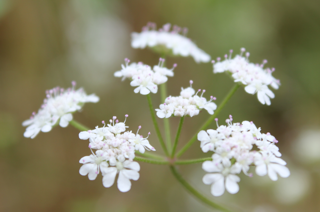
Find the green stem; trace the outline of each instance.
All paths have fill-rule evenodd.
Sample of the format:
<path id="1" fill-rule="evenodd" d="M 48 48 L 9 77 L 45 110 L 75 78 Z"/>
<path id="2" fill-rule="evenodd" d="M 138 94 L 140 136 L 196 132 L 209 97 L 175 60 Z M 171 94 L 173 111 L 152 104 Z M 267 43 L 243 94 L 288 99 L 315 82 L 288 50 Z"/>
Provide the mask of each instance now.
<path id="1" fill-rule="evenodd" d="M 236 91 L 240 86 L 239 84 L 236 84 L 229 92 L 225 98 L 224 98 L 222 102 L 214 113 L 201 127 L 185 146 L 177 153 L 177 157 L 180 157 L 192 144 L 196 141 L 198 132 L 199 132 L 202 130 L 206 129 L 217 116 L 225 105 Z"/>
<path id="2" fill-rule="evenodd" d="M 207 198 L 201 194 L 196 190 L 185 180 L 183 178 L 177 170 L 175 166 L 170 166 L 171 171 L 178 181 L 193 195 L 199 200 L 213 208 L 221 211 L 228 212 L 230 211 L 219 205 L 218 204 L 211 201 Z"/>
<path id="3" fill-rule="evenodd" d="M 171 150 L 171 138 L 170 125 L 168 117 L 163 119 L 164 123 L 165 135 L 166 139 L 166 143 L 168 151 L 169 153 Z M 167 90 L 166 83 L 164 83 L 160 85 L 161 95 L 161 102 L 164 103 L 167 96 Z"/>
<path id="4" fill-rule="evenodd" d="M 150 163 L 154 164 L 163 165 L 168 165 L 169 163 L 169 161 L 165 161 L 161 160 L 163 161 L 158 160 L 148 159 L 136 156 L 135 156 L 134 160 L 142 162 Z"/>
<path id="5" fill-rule="evenodd" d="M 152 105 L 152 102 L 150 94 L 148 94 L 147 97 L 150 110 L 153 123 L 159 140 L 162 147 L 166 155 L 169 156 L 168 151 L 163 140 L 158 124 L 156 120 L 156 116 Z"/>
<path id="6" fill-rule="evenodd" d="M 151 153 L 147 152 L 143 153 L 141 153 L 138 151 L 136 151 L 135 154 L 137 154 L 141 156 L 143 156 L 147 158 L 150 158 L 159 160 L 163 160 L 165 159 L 161 156 Z"/>
<path id="7" fill-rule="evenodd" d="M 165 118 L 164 117 L 163 123 L 164 121 L 164 126 L 166 142 L 167 148 L 169 153 L 171 150 L 171 139 L 170 124 L 169 119 Z M 167 83 L 164 83 L 160 85 L 161 102 L 164 103 L 166 98 L 167 98 Z M 165 59 L 167 55 L 163 54 L 162 53 L 161 58 Z M 162 65 L 165 67 L 165 60 Z"/>
<path id="8" fill-rule="evenodd" d="M 173 149 L 171 155 L 172 159 L 174 157 L 176 149 L 180 135 L 183 123 L 185 117 L 183 117 L 185 116 L 181 117 L 179 125 L 176 136 L 175 141 L 173 147 Z"/>
<path id="9" fill-rule="evenodd" d="M 189 164 L 198 163 L 206 161 L 212 160 L 212 157 L 208 157 L 206 158 L 193 159 L 187 160 L 179 160 L 174 162 L 174 164 L 179 165 L 185 165 Z"/>
<path id="10" fill-rule="evenodd" d="M 88 128 L 74 120 L 71 120 L 69 123 L 77 129 L 81 131 L 87 131 L 90 129 Z"/>

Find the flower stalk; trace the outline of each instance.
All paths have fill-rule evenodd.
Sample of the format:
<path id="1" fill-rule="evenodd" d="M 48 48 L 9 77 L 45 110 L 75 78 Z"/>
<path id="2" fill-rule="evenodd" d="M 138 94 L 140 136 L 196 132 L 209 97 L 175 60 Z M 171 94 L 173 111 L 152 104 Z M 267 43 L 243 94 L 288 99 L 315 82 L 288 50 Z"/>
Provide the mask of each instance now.
<path id="1" fill-rule="evenodd" d="M 207 198 L 201 194 L 188 183 L 180 174 L 177 170 L 175 166 L 170 166 L 170 169 L 172 173 L 181 184 L 183 186 L 184 186 L 186 190 L 188 190 L 190 194 L 191 194 L 195 197 L 202 202 L 215 209 L 226 212 L 229 212 L 229 210 L 219 205 L 218 204 L 211 201 Z"/>
<path id="2" fill-rule="evenodd" d="M 181 156 L 192 144 L 196 141 L 198 132 L 199 132 L 202 130 L 206 129 L 217 116 L 236 91 L 240 86 L 239 84 L 235 84 L 221 103 L 218 107 L 214 114 L 208 119 L 194 135 L 182 149 L 176 154 L 177 158 Z"/>
<path id="3" fill-rule="evenodd" d="M 74 120 L 71 120 L 69 123 L 74 127 L 79 130 L 82 131 L 87 131 L 90 129 L 86 127 L 78 122 Z"/>
<path id="4" fill-rule="evenodd" d="M 185 117 L 183 117 L 185 116 L 181 117 L 179 124 L 179 125 L 176 136 L 172 151 L 171 156 L 173 158 L 175 154 L 176 149 L 179 139 L 182 127 L 184 120 Z"/>
<path id="5" fill-rule="evenodd" d="M 162 147 L 162 148 L 167 156 L 169 156 L 169 154 L 165 144 L 162 137 L 158 124 L 156 120 L 155 112 L 153 111 L 155 111 L 153 107 L 151 97 L 149 93 L 147 96 L 149 107 L 151 114 L 152 119 L 156 132 L 157 135 L 159 140 Z"/>

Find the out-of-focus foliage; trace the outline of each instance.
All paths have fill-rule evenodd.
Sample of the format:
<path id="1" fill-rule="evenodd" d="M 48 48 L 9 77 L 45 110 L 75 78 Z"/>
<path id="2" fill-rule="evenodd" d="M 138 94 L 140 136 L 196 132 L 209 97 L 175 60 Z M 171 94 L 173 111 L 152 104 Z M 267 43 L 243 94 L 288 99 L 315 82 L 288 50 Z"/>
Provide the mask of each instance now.
<path id="1" fill-rule="evenodd" d="M 174 0 L 121 0 L 117 1 L 97 0 L 91 1 L 81 0 L 0 0 L 0 197 L 0 211 L 96 211 L 129 212 L 138 211 L 212 211 L 188 194 L 170 174 L 168 167 L 141 163 L 141 176 L 128 193 L 120 193 L 115 186 L 107 189 L 102 186 L 101 177 L 93 182 L 79 175 L 79 159 L 88 153 L 87 143 L 78 139 L 78 131 L 70 127 L 66 129 L 57 127 L 49 133 L 41 133 L 33 140 L 24 138 L 21 123 L 39 108 L 45 96 L 45 90 L 57 86 L 68 87 L 73 79 L 89 93 L 95 92 L 102 99 L 98 104 L 86 105 L 81 113 L 75 114 L 75 119 L 91 128 L 115 115 L 119 117 L 129 114 L 128 124 L 132 131 L 142 124 L 141 134 L 151 131 L 150 142 L 161 152 L 148 112 L 147 101 L 143 96 L 134 93 L 128 82 L 113 77 L 113 73 L 119 70 L 124 58 L 153 65 L 158 63 L 159 56 L 148 50 L 135 50 L 130 47 L 130 32 L 138 32 L 149 21 L 157 23 L 158 27 L 169 22 L 189 29 L 188 36 L 201 48 L 214 58 L 221 57 L 232 49 L 237 54 L 242 46 L 251 53 L 250 61 L 260 64 L 264 58 L 269 61 L 267 66 L 276 68 L 275 77 L 281 80 L 282 86 L 276 91 L 270 107 L 261 105 L 256 98 L 240 89 L 219 115 L 221 122 L 231 113 L 235 121 L 251 120 L 265 132 L 271 132 L 279 141 L 279 147 L 292 173 L 289 178 L 273 182 L 267 177 L 241 177 L 240 192 L 234 195 L 227 193 L 217 199 L 210 194 L 210 188 L 202 183 L 203 171 L 200 164 L 179 167 L 184 176 L 193 185 L 213 200 L 236 211 L 274 212 L 291 211 L 320 211 L 320 162 L 317 156 L 320 139 L 320 85 L 320 59 L 320 2 L 312 0 L 245 0 L 241 1 L 233 0 Z M 207 89 L 206 95 L 216 96 L 218 104 L 234 83 L 225 74 L 213 75 L 211 64 L 197 64 L 190 58 L 168 58 L 167 64 L 170 68 L 176 62 L 175 77 L 168 80 L 169 95 L 178 95 L 181 87 L 187 87 L 191 78 L 196 88 Z M 179 147 L 190 138 L 208 116 L 202 112 L 198 117 L 185 119 Z M 183 158 L 196 158 L 204 156 L 196 142 Z M 172 132 L 176 131 L 179 119 L 171 118 Z M 153 95 L 154 104 L 159 105 L 158 95 Z"/>
<path id="2" fill-rule="evenodd" d="M 11 4 L 10 0 L 1 0 L 0 3 L 0 19 L 4 14 L 5 16 L 5 14 L 10 8 Z"/>

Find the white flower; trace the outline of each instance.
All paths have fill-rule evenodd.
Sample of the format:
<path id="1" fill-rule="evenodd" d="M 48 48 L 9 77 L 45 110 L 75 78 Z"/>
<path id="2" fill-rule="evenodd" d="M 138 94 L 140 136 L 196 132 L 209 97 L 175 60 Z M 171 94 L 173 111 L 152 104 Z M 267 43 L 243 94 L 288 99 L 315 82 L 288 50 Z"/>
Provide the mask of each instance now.
<path id="1" fill-rule="evenodd" d="M 271 103 L 270 98 L 274 98 L 275 96 L 273 92 L 269 89 L 267 85 L 263 85 L 260 81 L 256 80 L 257 81 L 254 81 L 245 87 L 245 91 L 250 94 L 254 94 L 257 93 L 258 100 L 263 104 L 271 105 Z"/>
<path id="2" fill-rule="evenodd" d="M 163 67 L 165 59 L 160 58 L 159 64 L 153 67 L 153 71 L 150 66 L 143 64 L 142 62 L 129 64 L 130 60 L 126 58 L 125 61 L 125 65 L 122 65 L 122 70 L 115 72 L 114 75 L 116 77 L 122 77 L 122 81 L 123 80 L 128 77 L 131 81 L 130 85 L 137 88 L 133 89 L 135 93 L 139 93 L 143 95 L 147 95 L 151 92 L 156 94 L 158 90 L 158 85 L 165 83 L 168 79 L 168 76 L 173 76 L 173 70 L 176 66 L 175 63 L 172 69 L 168 69 Z"/>
<path id="3" fill-rule="evenodd" d="M 182 117 L 188 115 L 191 117 L 198 115 L 201 109 L 204 109 L 208 111 L 208 113 L 212 115 L 217 107 L 215 103 L 211 101 L 216 99 L 215 98 L 211 96 L 209 101 L 205 100 L 207 99 L 203 97 L 205 90 L 203 90 L 201 96 L 196 95 L 202 90 L 198 90 L 197 94 L 195 91 L 192 87 L 193 82 L 191 79 L 190 83 L 190 87 L 186 88 L 181 88 L 180 96 L 174 97 L 170 96 L 166 98 L 165 103 L 160 105 L 160 109 L 156 109 L 158 118 L 168 118 L 173 114 L 174 116 L 178 116 Z"/>
<path id="4" fill-rule="evenodd" d="M 278 180 L 277 173 L 282 177 L 288 177 L 290 174 L 289 168 L 285 167 L 286 162 L 280 158 L 281 154 L 278 147 L 274 144 L 278 142 L 275 137 L 268 133 L 265 134 L 260 132 L 261 129 L 256 127 L 253 122 L 245 121 L 241 123 L 232 123 L 233 120 L 231 114 L 226 121 L 227 125 L 218 125 L 218 119 L 216 119 L 217 125 L 217 130 L 210 129 L 206 131 L 203 130 L 198 133 L 198 139 L 201 143 L 200 146 L 203 152 L 214 151 L 212 157 L 213 161 L 208 161 L 204 163 L 203 168 L 209 172 L 221 172 L 221 174 L 214 173 L 210 175 L 206 175 L 203 181 L 207 184 L 212 184 L 212 194 L 217 196 L 223 194 L 225 181 L 227 190 L 228 190 L 227 180 L 230 175 L 229 182 L 233 183 L 234 190 L 229 191 L 230 193 L 238 191 L 238 186 L 235 184 L 240 180 L 237 176 L 233 175 L 242 171 L 245 175 L 252 177 L 252 173 L 248 173 L 250 166 L 255 165 L 256 167 L 256 173 L 260 176 L 268 175 L 273 180 Z M 255 151 L 254 147 L 259 149 Z"/>
<path id="5" fill-rule="evenodd" d="M 23 122 L 22 126 L 28 126 L 24 134 L 25 138 L 26 137 L 34 138 L 40 131 L 45 132 L 49 132 L 58 120 L 61 127 L 67 127 L 69 123 L 73 118 L 72 113 L 81 110 L 82 106 L 87 102 L 91 102 L 95 103 L 99 101 L 99 97 L 93 94 L 89 95 L 86 94 L 82 88 L 75 90 L 75 82 L 72 82 L 73 87 L 66 90 L 58 87 L 51 89 L 46 92 L 47 96 L 37 114 L 34 112 L 30 119 Z"/>
<path id="6" fill-rule="evenodd" d="M 213 68 L 214 68 L 213 73 L 219 73 L 226 72 L 231 75 L 234 80 L 234 82 L 239 83 L 245 86 L 245 91 L 250 94 L 257 94 L 258 99 L 262 104 L 271 105 L 270 98 L 274 98 L 274 93 L 270 90 L 268 86 L 278 89 L 281 82 L 272 76 L 272 72 L 274 72 L 274 68 L 271 69 L 269 68 L 264 69 L 263 67 L 267 62 L 265 59 L 262 64 L 254 64 L 249 62 L 248 58 L 250 54 L 247 52 L 245 58 L 241 55 L 246 51 L 243 47 L 240 54 L 231 59 L 232 51 L 230 49 L 230 55 L 225 55 L 225 60 L 221 62 L 219 57 L 216 62 L 212 61 L 214 63 Z"/>
<path id="7" fill-rule="evenodd" d="M 256 168 L 256 172 L 259 176 L 263 176 L 267 174 L 267 173 L 271 180 L 275 181 L 278 179 L 277 175 L 278 173 L 281 177 L 285 178 L 289 177 L 290 173 L 289 169 L 286 166 L 285 168 L 286 162 L 280 158 L 278 158 L 273 155 L 268 155 L 270 154 L 264 155 L 262 155 L 257 153 L 257 155 L 255 161 Z"/>
<path id="8" fill-rule="evenodd" d="M 80 168 L 79 173 L 83 176 L 88 175 L 89 180 L 95 180 L 101 169 L 102 172 L 107 170 L 108 164 L 106 161 L 106 157 L 104 156 L 104 152 L 100 150 L 98 150 L 95 155 L 93 154 L 89 156 L 82 157 L 79 162 L 80 163 L 85 164 Z"/>
<path id="9" fill-rule="evenodd" d="M 215 147 L 219 145 L 225 137 L 223 134 L 219 133 L 215 130 L 208 129 L 207 132 L 202 130 L 202 131 L 199 132 L 197 136 L 198 140 L 202 142 L 201 143 L 200 146 L 203 152 L 214 151 Z"/>
<path id="10" fill-rule="evenodd" d="M 123 160 L 121 161 L 117 161 L 116 166 L 117 167 L 109 167 L 103 170 L 103 183 L 104 187 L 111 187 L 114 183 L 117 173 L 119 173 L 119 176 L 117 181 L 117 185 L 118 189 L 122 192 L 126 192 L 130 190 L 131 186 L 131 184 L 130 180 L 137 180 L 139 179 L 139 175 L 138 171 L 140 170 L 140 166 L 137 162 L 133 162 L 128 160 L 124 161 Z"/>
<path id="11" fill-rule="evenodd" d="M 171 117 L 171 114 L 172 116 L 174 110 L 174 106 L 170 104 L 168 106 L 165 102 L 164 104 L 162 104 L 158 107 L 161 109 L 155 109 L 157 112 L 157 116 L 160 118 L 167 118 Z"/>
<path id="12" fill-rule="evenodd" d="M 25 137 L 29 138 L 29 137 L 33 139 L 40 131 L 44 132 L 48 132 L 51 131 L 52 127 L 55 122 L 52 118 L 51 114 L 48 111 L 44 110 L 39 110 L 39 112 L 38 113 L 33 115 L 30 119 L 23 122 L 22 125 L 24 126 L 28 126 L 25 131 L 24 136 Z"/>
<path id="13" fill-rule="evenodd" d="M 150 92 L 155 93 L 157 93 L 158 89 L 158 86 L 155 84 L 153 82 L 152 74 L 145 73 L 143 74 L 134 76 L 132 81 L 131 81 L 130 85 L 134 87 L 139 86 L 133 90 L 135 93 L 139 93 L 143 95 L 146 95 L 150 93 Z"/>
<path id="14" fill-rule="evenodd" d="M 145 149 L 153 151 L 155 151 L 155 148 L 151 146 L 148 140 L 146 139 L 148 138 L 143 138 L 141 135 L 137 134 L 128 140 L 135 145 L 135 150 L 137 150 L 141 153 L 144 153 L 145 151 Z"/>
<path id="15" fill-rule="evenodd" d="M 91 180 L 95 179 L 101 169 L 103 177 L 103 185 L 106 187 L 110 187 L 114 182 L 116 174 L 119 173 L 118 184 L 119 191 L 125 192 L 129 190 L 131 186 L 130 179 L 135 180 L 139 179 L 139 172 L 140 167 L 138 163 L 132 161 L 135 157 L 135 150 L 137 150 L 144 154 L 145 150 L 155 151 L 155 148 L 151 146 L 148 140 L 149 135 L 145 138 L 138 134 L 141 127 L 140 125 L 136 134 L 125 130 L 129 127 L 125 125 L 127 116 L 126 114 L 124 122 L 120 122 L 115 115 L 109 121 L 109 125 L 102 121 L 103 127 L 97 127 L 93 130 L 83 131 L 79 133 L 79 138 L 83 140 L 90 140 L 89 149 L 97 149 L 96 154 L 84 157 L 79 162 L 84 164 L 80 169 L 80 175 L 88 175 L 89 179 Z"/>
<path id="16" fill-rule="evenodd" d="M 153 49 L 153 50 L 162 54 L 164 53 L 168 55 L 181 56 L 185 57 L 192 56 L 196 62 L 210 62 L 210 56 L 196 46 L 191 40 L 180 34 L 180 27 L 174 26 L 172 31 L 170 31 L 171 25 L 169 24 L 164 25 L 163 28 L 156 32 L 155 25 L 156 24 L 150 23 L 145 27 L 141 33 L 132 33 L 132 40 L 131 44 L 133 48 L 144 48 L 148 47 Z"/>
<path id="17" fill-rule="evenodd" d="M 239 191 L 239 187 L 237 183 L 241 180 L 240 179 L 237 175 L 234 175 L 240 172 L 238 168 L 234 166 L 233 165 L 232 167 L 230 163 L 223 166 L 222 164 L 214 162 L 215 161 L 205 161 L 202 166 L 203 169 L 207 172 L 214 172 L 211 174 L 206 174 L 203 178 L 203 182 L 206 184 L 212 184 L 211 189 L 211 191 L 212 195 L 216 196 L 220 196 L 224 193 L 225 189 L 230 193 L 233 194 L 237 193 Z"/>

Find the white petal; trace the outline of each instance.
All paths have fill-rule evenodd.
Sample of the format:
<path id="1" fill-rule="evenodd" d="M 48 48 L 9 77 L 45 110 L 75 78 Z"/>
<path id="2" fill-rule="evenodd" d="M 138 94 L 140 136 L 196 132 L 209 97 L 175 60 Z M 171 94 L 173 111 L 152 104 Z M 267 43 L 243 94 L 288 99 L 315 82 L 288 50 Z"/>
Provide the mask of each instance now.
<path id="1" fill-rule="evenodd" d="M 278 178 L 276 173 L 272 166 L 272 164 L 269 164 L 268 167 L 268 174 L 271 180 L 276 181 Z"/>
<path id="2" fill-rule="evenodd" d="M 79 133 L 79 137 L 81 140 L 85 140 L 89 139 L 90 135 L 90 133 L 86 131 L 83 131 Z"/>
<path id="3" fill-rule="evenodd" d="M 140 166 L 138 162 L 132 161 L 134 162 L 127 161 L 126 160 L 123 164 L 125 168 L 128 168 L 133 170 L 138 171 L 140 170 Z"/>
<path id="4" fill-rule="evenodd" d="M 67 114 L 63 115 L 60 119 L 60 123 L 58 124 L 62 127 L 67 127 L 69 123 L 72 119 L 73 118 L 72 114 L 68 113 L 70 114 Z"/>
<path id="5" fill-rule="evenodd" d="M 134 89 L 134 93 L 138 93 L 140 90 L 140 86 Z"/>
<path id="6" fill-rule="evenodd" d="M 238 179 L 238 176 L 234 175 L 229 175 L 228 177 L 227 175 L 226 182 L 226 188 L 229 193 L 234 194 L 238 192 L 239 190 L 239 185 L 236 183 L 241 179 Z"/>
<path id="7" fill-rule="evenodd" d="M 140 175 L 139 174 L 137 171 L 131 170 L 122 170 L 122 172 L 125 176 L 126 177 L 129 179 L 134 180 L 138 180 Z"/>
<path id="8" fill-rule="evenodd" d="M 86 97 L 86 101 L 89 102 L 95 103 L 99 101 L 99 97 L 94 94 L 92 94 Z"/>
<path id="9" fill-rule="evenodd" d="M 157 93 L 158 89 L 158 86 L 154 84 L 146 86 L 148 87 L 148 90 L 149 88 L 152 93 Z"/>
<path id="10" fill-rule="evenodd" d="M 270 106 L 268 105 L 271 105 L 271 103 L 270 99 L 266 94 L 264 97 L 266 104 L 266 105 Z"/>
<path id="11" fill-rule="evenodd" d="M 267 169 L 266 164 L 260 164 L 262 165 L 258 165 L 256 168 L 256 172 L 259 176 L 263 176 L 267 174 Z"/>
<path id="12" fill-rule="evenodd" d="M 256 92 L 256 88 L 255 87 L 251 85 L 247 85 L 245 88 L 245 91 L 250 94 L 254 94 Z"/>
<path id="13" fill-rule="evenodd" d="M 274 156 L 271 160 L 270 158 L 270 162 L 277 163 L 281 165 L 286 165 L 286 163 L 283 159 L 275 157 Z"/>
<path id="14" fill-rule="evenodd" d="M 288 168 L 284 166 L 276 164 L 270 164 L 270 165 L 274 171 L 276 171 L 281 177 L 286 178 L 290 176 L 290 172 Z"/>
<path id="15" fill-rule="evenodd" d="M 267 94 L 270 98 L 274 98 L 275 96 L 273 92 L 269 89 L 267 89 L 265 90 L 266 96 Z"/>
<path id="16" fill-rule="evenodd" d="M 264 99 L 265 94 L 262 92 L 258 92 L 257 94 L 258 100 L 259 100 L 261 104 L 265 104 L 265 97 Z"/>
<path id="17" fill-rule="evenodd" d="M 212 195 L 217 196 L 221 196 L 224 192 L 225 190 L 224 179 L 222 176 L 218 181 L 213 184 L 212 183 L 211 190 Z"/>
<path id="18" fill-rule="evenodd" d="M 140 93 L 143 95 L 146 95 L 150 93 L 150 90 L 145 87 L 141 87 Z"/>
<path id="19" fill-rule="evenodd" d="M 104 175 L 102 180 L 103 182 L 103 186 L 107 188 L 112 186 L 114 183 L 117 172 L 117 169 L 115 167 L 111 167 L 106 169 L 107 171 Z"/>
<path id="20" fill-rule="evenodd" d="M 130 190 L 131 186 L 131 183 L 129 179 L 125 177 L 125 175 L 121 172 L 123 171 L 120 171 L 119 176 L 117 182 L 118 189 L 122 192 L 126 192 Z"/>
<path id="21" fill-rule="evenodd" d="M 41 128 L 42 133 L 43 132 L 47 132 L 51 131 L 52 127 L 50 124 L 47 124 Z"/>
<path id="22" fill-rule="evenodd" d="M 90 163 L 94 162 L 94 159 L 90 156 L 86 156 L 82 157 L 79 161 L 79 163 L 83 163 L 82 164 L 86 163 Z"/>
<path id="23" fill-rule="evenodd" d="M 210 138 L 208 134 L 203 130 L 199 132 L 197 136 L 198 140 L 204 142 L 209 142 L 210 140 Z"/>
<path id="24" fill-rule="evenodd" d="M 224 177 L 219 173 L 215 174 L 206 174 L 203 178 L 203 180 L 202 178 L 204 184 L 211 184 L 221 179 L 222 178 Z"/>
<path id="25" fill-rule="evenodd" d="M 88 174 L 90 171 L 94 170 L 97 166 L 94 164 L 89 163 L 91 164 L 86 164 L 82 166 L 81 167 L 79 171 L 80 175 L 84 176 Z"/>
<path id="26" fill-rule="evenodd" d="M 140 153 L 144 153 L 145 152 L 145 148 L 140 144 L 138 145 L 137 145 Z"/>
<path id="27" fill-rule="evenodd" d="M 213 161 L 205 161 L 202 165 L 203 170 L 205 170 L 207 172 L 218 172 L 219 170 L 218 171 L 217 167 Z"/>
<path id="28" fill-rule="evenodd" d="M 162 110 L 156 109 L 157 113 L 156 113 L 159 118 L 164 118 L 166 115 Z"/>
<path id="29" fill-rule="evenodd" d="M 97 169 L 93 170 L 88 173 L 88 176 L 89 180 L 95 180 L 98 174 L 98 173 Z"/>
<path id="30" fill-rule="evenodd" d="M 40 131 L 40 129 L 36 130 L 26 130 L 24 133 L 24 137 L 29 138 L 29 137 L 34 138 Z"/>
<path id="31" fill-rule="evenodd" d="M 35 121 L 32 119 L 28 119 L 30 120 L 25 120 L 22 124 L 22 126 L 27 126 L 33 123 Z"/>

